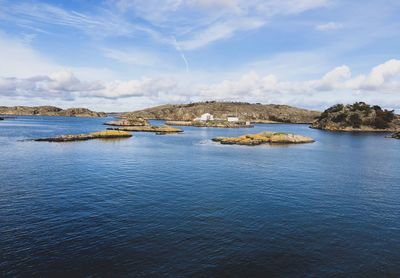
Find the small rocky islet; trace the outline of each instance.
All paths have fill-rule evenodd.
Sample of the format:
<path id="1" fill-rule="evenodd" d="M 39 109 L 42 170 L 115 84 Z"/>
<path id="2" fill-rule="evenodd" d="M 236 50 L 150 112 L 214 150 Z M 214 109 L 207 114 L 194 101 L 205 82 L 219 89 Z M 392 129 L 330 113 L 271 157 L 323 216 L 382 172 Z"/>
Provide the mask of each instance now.
<path id="1" fill-rule="evenodd" d="M 400 132 L 397 132 L 393 134 L 392 133 L 391 138 L 397 139 L 400 139 Z"/>
<path id="2" fill-rule="evenodd" d="M 123 131 L 109 130 L 104 130 L 106 131 L 101 131 L 83 134 L 69 135 L 63 135 L 55 137 L 41 138 L 33 139 L 33 141 L 42 142 L 65 142 L 82 141 L 96 139 L 108 139 L 127 138 L 132 137 L 132 134 L 128 132 Z"/>
<path id="3" fill-rule="evenodd" d="M 116 128 L 108 128 L 108 130 L 124 131 L 135 132 L 153 132 L 157 134 L 166 134 L 179 133 L 183 132 L 183 130 L 166 125 L 161 125 L 163 126 L 127 126 Z"/>
<path id="4" fill-rule="evenodd" d="M 236 137 L 217 137 L 212 139 L 212 141 L 217 142 L 221 144 L 228 145 L 240 145 L 253 146 L 270 143 L 275 144 L 291 144 L 312 143 L 316 141 L 313 138 L 289 133 L 277 132 L 270 132 L 263 132 L 256 134 L 248 134 Z"/>

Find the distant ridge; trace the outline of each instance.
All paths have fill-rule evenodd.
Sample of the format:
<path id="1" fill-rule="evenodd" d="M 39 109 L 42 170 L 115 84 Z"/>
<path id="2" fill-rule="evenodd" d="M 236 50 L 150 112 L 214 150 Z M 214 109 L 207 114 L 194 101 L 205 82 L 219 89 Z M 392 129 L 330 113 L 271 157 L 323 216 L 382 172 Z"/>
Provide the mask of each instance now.
<path id="1" fill-rule="evenodd" d="M 185 104 L 168 104 L 122 114 L 122 117 L 128 118 L 131 117 L 141 117 L 147 119 L 154 119 L 174 121 L 190 121 L 199 116 L 205 113 L 210 113 L 217 118 L 225 118 L 230 115 L 237 115 L 240 120 L 255 122 L 268 122 L 272 121 L 276 122 L 293 123 L 311 123 L 322 114 L 318 111 L 309 110 L 286 105 L 264 104 L 259 103 L 233 102 L 208 101 Z"/>
<path id="2" fill-rule="evenodd" d="M 29 116 L 33 115 L 44 116 L 58 116 L 81 117 L 104 117 L 108 115 L 103 112 L 97 112 L 90 110 L 86 108 L 73 108 L 63 109 L 53 106 L 37 106 L 33 107 L 25 106 L 16 106 L 12 107 L 0 106 L 0 115 L 24 115 Z"/>

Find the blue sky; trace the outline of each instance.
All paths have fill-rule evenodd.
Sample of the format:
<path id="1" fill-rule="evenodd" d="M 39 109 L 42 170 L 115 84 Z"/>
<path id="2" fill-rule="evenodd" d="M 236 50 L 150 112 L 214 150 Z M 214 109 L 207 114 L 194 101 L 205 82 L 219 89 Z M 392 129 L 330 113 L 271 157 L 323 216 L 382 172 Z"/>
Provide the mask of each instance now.
<path id="1" fill-rule="evenodd" d="M 37 105 L 50 104 L 64 107 L 81 106 L 103 111 L 126 111 L 159 104 L 211 100 L 225 100 L 288 104 L 303 107 L 321 109 L 339 102 L 365 101 L 398 110 L 400 105 L 400 2 L 393 0 L 374 1 L 316 0 L 162 0 L 48 1 L 16 1 L 0 0 L 0 105 Z"/>

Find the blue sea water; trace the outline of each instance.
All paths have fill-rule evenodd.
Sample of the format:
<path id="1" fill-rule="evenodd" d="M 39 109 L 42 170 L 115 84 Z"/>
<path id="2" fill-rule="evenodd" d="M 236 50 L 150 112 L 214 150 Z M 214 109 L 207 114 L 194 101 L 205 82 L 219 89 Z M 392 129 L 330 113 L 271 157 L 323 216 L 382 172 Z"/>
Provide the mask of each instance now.
<path id="1" fill-rule="evenodd" d="M 251 129 L 220 129 L 183 127 L 184 134 L 159 136 L 147 133 L 135 133 L 132 138 L 116 140 L 98 140 L 67 143 L 19 142 L 23 139 L 102 130 L 104 119 L 49 117 L 19 117 L 0 122 L 0 277 L 25 276 L 59 277 L 64 276 L 196 277 L 345 276 L 375 277 L 400 276 L 400 140 L 384 138 L 386 134 L 364 134 L 334 133 L 311 129 L 306 125 L 258 125 Z M 209 140 L 216 136 L 261 132 L 265 130 L 291 132 L 313 137 L 317 141 L 312 144 L 252 147 L 219 145 Z"/>

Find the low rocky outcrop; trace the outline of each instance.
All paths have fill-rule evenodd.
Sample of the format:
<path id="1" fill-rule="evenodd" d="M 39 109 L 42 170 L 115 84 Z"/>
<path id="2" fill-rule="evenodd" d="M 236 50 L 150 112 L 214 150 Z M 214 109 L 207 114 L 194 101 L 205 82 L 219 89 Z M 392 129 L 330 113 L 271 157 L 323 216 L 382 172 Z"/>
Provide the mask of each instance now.
<path id="1" fill-rule="evenodd" d="M 283 144 L 290 144 L 309 143 L 316 142 L 313 138 L 308 137 L 294 134 L 277 132 L 264 132 L 257 134 L 248 134 L 237 137 L 217 137 L 212 139 L 212 141 L 221 143 L 222 144 L 237 145 L 241 145 L 254 146 L 268 143 Z"/>
<path id="2" fill-rule="evenodd" d="M 7 115 L 31 116 L 33 115 L 44 116 L 57 116 L 80 117 L 104 117 L 108 114 L 101 112 L 97 112 L 84 108 L 76 108 L 62 109 L 57 107 L 51 106 L 40 106 L 34 107 L 22 106 L 18 106 L 10 107 L 0 106 L 0 114 Z"/>
<path id="3" fill-rule="evenodd" d="M 147 119 L 152 119 L 174 121 L 191 121 L 205 113 L 209 113 L 213 115 L 215 119 L 227 119 L 228 116 L 233 115 L 237 116 L 241 121 L 260 122 L 265 121 L 270 122 L 293 123 L 312 123 L 321 114 L 320 112 L 283 105 L 278 105 L 270 104 L 266 105 L 258 103 L 254 104 L 241 102 L 224 102 L 209 101 L 205 102 L 176 105 L 164 105 L 137 111 L 122 114 L 121 116 L 126 118 L 133 117 L 141 117 Z"/>
<path id="4" fill-rule="evenodd" d="M 108 128 L 108 130 L 128 131 L 131 132 L 152 132 L 160 134 L 164 134 L 179 133 L 183 132 L 183 130 L 169 126 L 165 125 L 161 126 L 130 126 L 115 128 Z"/>
<path id="5" fill-rule="evenodd" d="M 397 132 L 393 134 L 392 135 L 391 137 L 395 139 L 400 139 L 400 132 Z"/>
<path id="6" fill-rule="evenodd" d="M 168 125 L 183 126 L 206 127 L 215 128 L 249 128 L 254 126 L 243 122 L 238 122 L 218 121 L 167 121 L 164 123 Z"/>
<path id="7" fill-rule="evenodd" d="M 95 139 L 106 139 L 125 138 L 132 137 L 132 136 L 129 132 L 113 130 L 105 130 L 107 131 L 102 131 L 84 134 L 68 135 L 63 135 L 55 137 L 43 138 L 33 139 L 33 141 L 46 142 L 62 142 L 81 141 Z"/>
<path id="8" fill-rule="evenodd" d="M 166 126 L 167 125 L 178 126 L 193 126 L 193 121 L 165 121 Z"/>
<path id="9" fill-rule="evenodd" d="M 147 120 L 144 119 L 140 117 L 136 117 L 134 118 L 130 118 L 122 119 L 111 121 L 104 123 L 105 125 L 118 126 L 150 126 L 150 125 Z"/>
<path id="10" fill-rule="evenodd" d="M 0 121 L 3 120 L 5 119 L 2 117 L 0 117 Z"/>
<path id="11" fill-rule="evenodd" d="M 376 105 L 372 106 L 363 102 L 358 102 L 350 105 L 337 104 L 325 110 L 316 121 L 312 123 L 311 127 L 313 128 L 334 131 L 346 131 L 369 132 L 393 132 L 400 131 L 400 119 L 399 115 L 394 114 L 394 111 L 390 111 L 382 108 Z"/>

